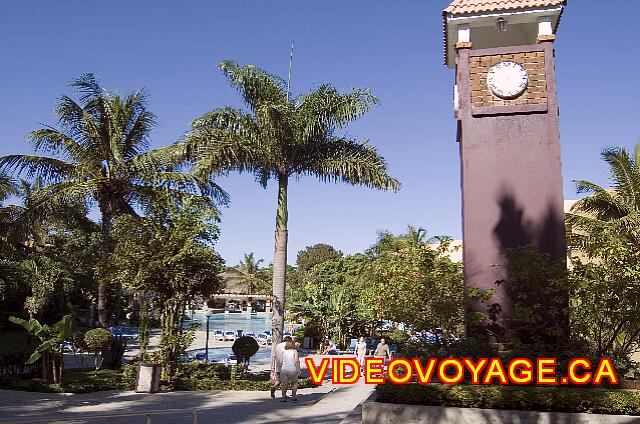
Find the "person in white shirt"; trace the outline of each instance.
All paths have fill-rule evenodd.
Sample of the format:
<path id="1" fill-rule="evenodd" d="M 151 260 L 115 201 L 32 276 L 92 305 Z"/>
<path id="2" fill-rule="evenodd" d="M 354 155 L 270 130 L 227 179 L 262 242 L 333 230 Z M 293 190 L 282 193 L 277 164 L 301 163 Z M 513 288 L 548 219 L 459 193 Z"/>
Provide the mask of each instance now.
<path id="1" fill-rule="evenodd" d="M 271 397 L 275 399 L 275 392 L 281 384 L 281 379 L 280 375 L 282 364 L 282 353 L 284 352 L 287 341 L 293 341 L 290 336 L 285 336 L 282 342 L 278 344 L 274 347 L 274 354 L 272 366 L 271 393 Z"/>
<path id="2" fill-rule="evenodd" d="M 364 373 L 364 366 L 365 358 L 367 347 L 367 345 L 364 339 L 364 337 L 360 337 L 356 345 L 355 351 L 357 360 L 360 366 L 361 372 L 362 373 Z"/>
<path id="3" fill-rule="evenodd" d="M 300 365 L 299 356 L 294 342 L 290 338 L 285 345 L 285 349 L 282 353 L 281 368 L 280 374 L 282 383 L 282 402 L 286 402 L 287 397 L 286 393 L 290 382 L 292 386 L 292 394 L 291 401 L 297 401 L 298 378 L 300 373 Z"/>

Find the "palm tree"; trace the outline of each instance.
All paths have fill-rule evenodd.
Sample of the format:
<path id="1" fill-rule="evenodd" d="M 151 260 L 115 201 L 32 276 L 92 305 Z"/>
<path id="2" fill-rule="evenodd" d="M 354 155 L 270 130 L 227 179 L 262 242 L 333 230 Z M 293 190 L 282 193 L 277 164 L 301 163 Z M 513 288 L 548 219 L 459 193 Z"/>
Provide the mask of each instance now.
<path id="1" fill-rule="evenodd" d="M 184 196 L 191 193 L 198 194 L 217 195 L 220 200 L 225 200 L 225 193 L 208 180 L 205 184 L 194 177 L 173 171 L 166 159 L 159 151 L 146 152 L 149 142 L 149 134 L 155 123 L 155 116 L 146 109 L 146 95 L 140 90 L 123 97 L 104 90 L 92 74 L 84 74 L 70 85 L 80 93 L 80 103 L 65 95 L 60 98 L 55 110 L 59 120 L 59 128 L 46 126 L 29 134 L 27 139 L 37 151 L 54 156 L 12 155 L 0 157 L 0 169 L 16 173 L 25 173 L 27 177 L 40 180 L 43 186 L 32 193 L 35 202 L 34 208 L 44 212 L 71 204 L 97 205 L 101 216 L 101 262 L 105 264 L 112 249 L 111 230 L 113 219 L 120 214 L 135 214 L 134 205 L 161 192 L 167 191 L 176 196 Z M 106 282 L 98 276 L 98 313 L 100 325 L 106 326 L 108 317 L 107 288 Z"/>
<path id="2" fill-rule="evenodd" d="M 287 197 L 290 177 L 313 176 L 324 182 L 342 182 L 385 190 L 399 188 L 399 182 L 387 174 L 387 165 L 376 149 L 367 143 L 351 139 L 337 133 L 350 123 L 363 115 L 377 104 L 377 100 L 369 90 L 357 89 L 345 94 L 326 84 L 307 94 L 291 99 L 287 85 L 283 80 L 251 65 L 242 67 L 231 61 L 225 61 L 218 65 L 231 85 L 239 91 L 249 111 L 231 108 L 216 109 L 195 120 L 185 140 L 174 148 L 177 153 L 192 163 L 194 174 L 204 177 L 232 171 L 253 173 L 258 183 L 265 188 L 269 180 L 274 179 L 278 184 L 274 258 L 273 265 L 273 292 L 274 310 L 272 322 L 274 345 L 282 340 L 285 295 L 287 254 L 288 222 Z"/>
<path id="3" fill-rule="evenodd" d="M 7 250 L 10 250 L 9 234 L 13 227 L 12 224 L 15 213 L 15 208 L 11 205 L 5 205 L 4 202 L 10 197 L 19 194 L 19 187 L 11 177 L 0 171 L 0 252 Z"/>
<path id="4" fill-rule="evenodd" d="M 244 259 L 240 261 L 238 265 L 227 269 L 231 279 L 243 285 L 246 289 L 246 294 L 251 296 L 264 280 L 264 269 L 260 269 L 260 265 L 264 260 L 262 259 L 256 260 L 253 252 L 248 254 L 244 254 Z"/>
<path id="5" fill-rule="evenodd" d="M 571 209 L 571 213 L 567 214 L 567 222 L 571 228 L 572 244 L 576 245 L 586 251 L 592 246 L 598 245 L 604 232 L 621 236 L 633 245 L 640 243 L 639 233 L 640 227 L 640 143 L 635 148 L 635 154 L 632 158 L 625 148 L 608 148 L 602 151 L 602 158 L 609 164 L 612 184 L 610 188 L 604 188 L 594 183 L 582 180 L 576 181 L 578 193 L 588 193 L 588 196 L 576 202 Z"/>

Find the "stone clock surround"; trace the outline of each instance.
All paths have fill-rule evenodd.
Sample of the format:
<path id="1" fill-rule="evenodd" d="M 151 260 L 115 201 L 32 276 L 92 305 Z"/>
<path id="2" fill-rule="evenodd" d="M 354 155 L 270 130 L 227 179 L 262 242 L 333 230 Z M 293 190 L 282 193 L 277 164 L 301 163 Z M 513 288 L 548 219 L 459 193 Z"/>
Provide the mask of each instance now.
<path id="1" fill-rule="evenodd" d="M 555 93 L 556 92 L 553 62 L 553 42 L 543 42 L 533 45 L 472 50 L 468 48 L 458 49 L 457 66 L 457 82 L 461 100 L 467 98 L 471 107 L 471 114 L 475 116 L 520 113 L 547 112 L 550 103 L 556 104 Z M 529 77 L 528 87 L 523 94 L 512 100 L 503 99 L 493 94 L 487 85 L 486 78 L 489 69 L 495 64 L 507 60 L 519 63 L 527 70 Z"/>

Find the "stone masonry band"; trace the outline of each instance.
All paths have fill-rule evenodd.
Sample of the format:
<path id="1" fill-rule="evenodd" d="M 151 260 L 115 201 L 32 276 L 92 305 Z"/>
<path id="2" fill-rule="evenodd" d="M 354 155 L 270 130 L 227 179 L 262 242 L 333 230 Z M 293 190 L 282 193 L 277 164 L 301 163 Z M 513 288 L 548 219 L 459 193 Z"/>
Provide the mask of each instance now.
<path id="1" fill-rule="evenodd" d="M 503 54 L 497 55 L 470 57 L 470 74 L 471 102 L 473 107 L 511 106 L 520 105 L 545 104 L 547 100 L 545 57 L 545 52 L 527 52 L 525 53 Z M 503 99 L 493 94 L 487 85 L 487 74 L 492 66 L 503 61 L 513 61 L 522 65 L 528 73 L 528 85 L 523 94 L 514 99 Z"/>

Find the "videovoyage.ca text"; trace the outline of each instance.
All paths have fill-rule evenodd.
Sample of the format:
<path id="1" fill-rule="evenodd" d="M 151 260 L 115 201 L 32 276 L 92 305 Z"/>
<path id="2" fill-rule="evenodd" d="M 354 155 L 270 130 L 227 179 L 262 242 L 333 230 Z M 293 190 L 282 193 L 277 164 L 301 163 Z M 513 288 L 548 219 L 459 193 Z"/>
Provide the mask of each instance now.
<path id="1" fill-rule="evenodd" d="M 558 376 L 557 358 L 538 358 L 534 360 L 526 358 L 516 358 L 506 364 L 499 358 L 482 358 L 475 360 L 468 358 L 430 358 L 426 360 L 401 358 L 394 358 L 386 364 L 384 358 L 365 358 L 363 366 L 354 358 L 323 358 L 318 365 L 310 358 L 304 358 L 313 384 L 321 384 L 331 366 L 331 379 L 334 384 L 355 384 L 362 376 L 367 384 L 384 384 L 388 382 L 395 384 L 406 384 L 415 381 L 421 384 L 430 384 L 437 376 L 437 381 L 447 384 L 461 384 L 467 375 L 472 385 L 482 384 L 557 385 L 575 384 L 580 385 L 590 384 L 599 385 L 606 381 L 611 384 L 618 384 L 618 378 L 610 358 L 601 358 L 596 365 L 586 358 L 575 358 L 570 361 L 565 372 Z"/>

